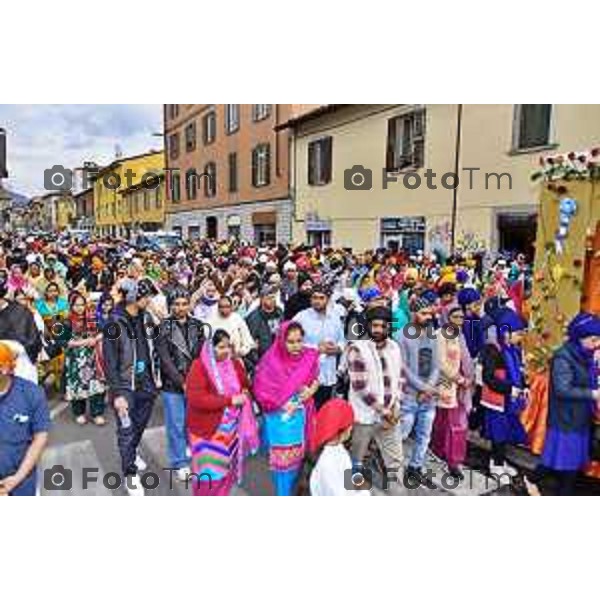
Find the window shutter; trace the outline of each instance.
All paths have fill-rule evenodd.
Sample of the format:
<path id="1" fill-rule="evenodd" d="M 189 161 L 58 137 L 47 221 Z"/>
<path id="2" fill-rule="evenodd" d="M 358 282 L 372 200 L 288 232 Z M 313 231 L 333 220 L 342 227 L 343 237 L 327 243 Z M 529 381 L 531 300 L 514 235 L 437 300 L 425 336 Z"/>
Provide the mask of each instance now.
<path id="1" fill-rule="evenodd" d="M 265 148 L 265 185 L 269 185 L 271 180 L 270 175 L 271 170 L 270 149 L 270 144 L 267 144 Z"/>
<path id="2" fill-rule="evenodd" d="M 308 181 L 309 185 L 315 185 L 315 142 L 310 142 L 308 148 Z"/>
<path id="3" fill-rule="evenodd" d="M 257 170 L 258 166 L 257 161 L 257 150 L 255 147 L 252 151 L 252 185 L 257 188 Z"/>
<path id="4" fill-rule="evenodd" d="M 396 144 L 396 140 L 398 133 L 397 129 L 398 118 L 388 119 L 388 135 L 387 140 L 386 163 L 386 171 L 394 171 L 396 168 L 395 152 Z"/>
<path id="5" fill-rule="evenodd" d="M 323 154 L 322 152 L 324 162 L 323 175 L 323 183 L 327 184 L 331 182 L 332 174 L 332 140 L 334 139 L 330 136 L 325 138 L 323 142 L 324 143 Z"/>
<path id="6" fill-rule="evenodd" d="M 426 112 L 424 108 L 416 112 L 414 117 L 413 148 L 413 160 L 415 168 L 422 168 L 425 164 L 425 148 L 426 126 Z"/>

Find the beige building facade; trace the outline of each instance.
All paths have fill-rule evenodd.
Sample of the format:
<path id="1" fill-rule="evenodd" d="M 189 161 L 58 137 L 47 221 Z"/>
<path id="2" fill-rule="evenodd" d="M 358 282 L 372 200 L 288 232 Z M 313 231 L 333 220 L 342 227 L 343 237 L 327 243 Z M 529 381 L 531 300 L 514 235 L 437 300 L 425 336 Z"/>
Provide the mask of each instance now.
<path id="1" fill-rule="evenodd" d="M 600 105 L 433 105 L 325 105 L 285 124 L 291 131 L 291 184 L 294 201 L 292 231 L 294 241 L 350 247 L 356 250 L 395 245 L 414 251 L 419 249 L 448 251 L 451 247 L 453 222 L 455 247 L 459 250 L 484 249 L 533 252 L 537 207 L 537 189 L 530 178 L 542 155 L 600 146 Z"/>

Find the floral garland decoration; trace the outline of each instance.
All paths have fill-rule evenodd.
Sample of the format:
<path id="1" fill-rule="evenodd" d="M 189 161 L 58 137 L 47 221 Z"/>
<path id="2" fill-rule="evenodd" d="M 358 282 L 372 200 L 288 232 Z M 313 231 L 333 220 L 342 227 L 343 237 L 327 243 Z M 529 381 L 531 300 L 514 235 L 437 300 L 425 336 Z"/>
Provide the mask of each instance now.
<path id="1" fill-rule="evenodd" d="M 574 180 L 600 180 L 600 146 L 586 151 L 578 152 L 573 151 L 566 154 L 560 154 L 548 156 L 544 156 L 540 158 L 540 169 L 536 170 L 531 176 L 531 180 L 535 182 L 541 179 L 548 181 L 565 180 L 565 181 Z"/>

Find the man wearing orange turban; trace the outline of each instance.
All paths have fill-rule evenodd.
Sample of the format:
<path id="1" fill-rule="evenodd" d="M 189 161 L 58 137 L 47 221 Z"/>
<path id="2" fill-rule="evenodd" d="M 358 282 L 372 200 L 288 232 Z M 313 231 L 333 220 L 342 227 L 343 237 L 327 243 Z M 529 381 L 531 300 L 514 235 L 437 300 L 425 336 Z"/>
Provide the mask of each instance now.
<path id="1" fill-rule="evenodd" d="M 0 496 L 34 496 L 36 492 L 36 466 L 47 443 L 50 419 L 46 397 L 43 388 L 14 375 L 16 358 L 10 346 L 0 340 Z"/>

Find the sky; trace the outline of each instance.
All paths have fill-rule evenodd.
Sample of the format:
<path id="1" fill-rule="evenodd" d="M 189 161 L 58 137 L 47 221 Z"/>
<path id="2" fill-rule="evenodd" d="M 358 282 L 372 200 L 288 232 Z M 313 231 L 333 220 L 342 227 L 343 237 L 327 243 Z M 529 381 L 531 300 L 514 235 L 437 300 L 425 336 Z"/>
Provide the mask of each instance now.
<path id="1" fill-rule="evenodd" d="M 44 170 L 58 164 L 71 168 L 81 166 L 84 161 L 93 161 L 101 165 L 108 164 L 115 156 L 115 147 L 119 146 L 124 156 L 138 154 L 162 147 L 162 140 L 151 135 L 162 130 L 162 105 L 109 104 L 17 105 L 0 104 L 0 127 L 7 129 L 7 156 L 9 179 L 4 182 L 5 187 L 22 194 L 31 196 L 44 193 L 43 178 Z"/>

